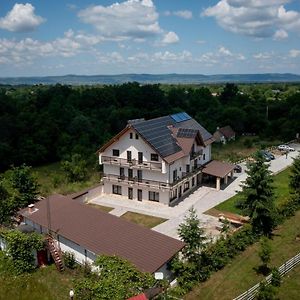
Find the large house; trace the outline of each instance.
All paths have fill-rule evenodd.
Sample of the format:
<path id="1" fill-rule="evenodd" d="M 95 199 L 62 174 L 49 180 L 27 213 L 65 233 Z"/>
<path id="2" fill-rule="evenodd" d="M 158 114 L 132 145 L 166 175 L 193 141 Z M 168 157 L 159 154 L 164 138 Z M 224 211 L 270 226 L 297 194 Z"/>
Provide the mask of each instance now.
<path id="1" fill-rule="evenodd" d="M 228 125 L 229 126 L 221 127 L 222 128 L 217 127 L 217 129 L 213 136 L 216 142 L 220 142 L 221 143 L 226 144 L 226 142 L 233 140 L 235 140 L 235 133 L 232 128 Z"/>
<path id="2" fill-rule="evenodd" d="M 172 205 L 198 187 L 202 180 L 202 170 L 204 165 L 211 161 L 211 144 L 214 140 L 211 134 L 202 126 L 185 112 L 148 120 L 140 119 L 129 121 L 126 127 L 99 150 L 99 161 L 103 166 L 103 193 L 117 195 L 140 201 L 155 201 L 168 205 Z"/>
<path id="3" fill-rule="evenodd" d="M 68 196 L 58 195 L 53 195 L 45 199 L 40 201 L 20 211 L 23 223 L 39 233 L 47 234 L 51 234 L 51 248 L 48 246 L 54 260 L 57 253 L 64 252 L 70 252 L 74 254 L 75 258 L 78 263 L 93 263 L 98 255 L 115 255 L 127 260 L 134 264 L 140 271 L 153 273 L 156 272 L 162 272 L 167 276 L 170 274 L 168 270 L 168 262 L 186 245 L 180 241 L 169 237 L 152 230 L 130 222 L 77 201 Z M 52 254 L 51 250 L 52 246 L 54 250 Z"/>

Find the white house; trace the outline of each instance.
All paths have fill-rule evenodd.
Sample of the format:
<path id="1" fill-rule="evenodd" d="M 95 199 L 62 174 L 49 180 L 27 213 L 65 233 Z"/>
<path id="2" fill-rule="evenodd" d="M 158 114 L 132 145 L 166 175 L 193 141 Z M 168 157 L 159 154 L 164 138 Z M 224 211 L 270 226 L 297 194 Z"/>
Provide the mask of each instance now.
<path id="1" fill-rule="evenodd" d="M 103 194 L 109 194 L 120 195 L 129 199 L 141 201 L 156 201 L 167 205 L 171 205 L 175 203 L 197 187 L 201 183 L 203 166 L 207 164 L 211 159 L 211 144 L 214 140 L 211 134 L 203 127 L 186 113 L 180 113 L 148 120 L 140 119 L 129 121 L 126 127 L 99 150 L 99 163 L 103 165 Z"/>

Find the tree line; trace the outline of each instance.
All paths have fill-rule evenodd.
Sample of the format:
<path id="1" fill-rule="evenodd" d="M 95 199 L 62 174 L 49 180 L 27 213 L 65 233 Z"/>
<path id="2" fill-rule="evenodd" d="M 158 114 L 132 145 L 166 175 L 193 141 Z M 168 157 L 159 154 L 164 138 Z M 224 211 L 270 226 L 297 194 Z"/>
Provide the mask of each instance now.
<path id="1" fill-rule="evenodd" d="M 226 84 L 218 95 L 212 95 L 210 87 L 188 86 L 172 86 L 165 88 L 157 84 L 151 85 L 144 85 L 134 82 L 120 85 L 94 86 L 83 86 L 75 87 L 64 85 L 45 86 L 5 87 L 0 88 L 0 169 L 5 171 L 11 164 L 18 165 L 25 163 L 29 165 L 37 165 L 62 160 L 71 154 L 78 153 L 86 158 L 91 157 L 95 160 L 94 154 L 99 147 L 124 127 L 128 119 L 144 118 L 148 119 L 181 111 L 185 111 L 193 117 L 212 133 L 216 130 L 217 126 L 231 125 L 238 134 L 253 133 L 266 137 L 288 140 L 293 139 L 300 128 L 300 93 L 296 89 L 283 98 L 278 97 L 270 98 L 266 97 L 263 89 L 254 85 L 248 93 L 241 92 L 236 84 Z"/>

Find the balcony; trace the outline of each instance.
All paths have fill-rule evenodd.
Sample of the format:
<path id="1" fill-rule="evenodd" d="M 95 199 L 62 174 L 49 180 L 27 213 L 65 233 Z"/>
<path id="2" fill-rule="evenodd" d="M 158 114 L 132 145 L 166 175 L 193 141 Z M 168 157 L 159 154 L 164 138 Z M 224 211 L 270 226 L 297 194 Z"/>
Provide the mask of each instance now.
<path id="1" fill-rule="evenodd" d="M 122 166 L 127 166 L 132 167 L 138 169 L 145 169 L 157 171 L 161 171 L 162 169 L 162 164 L 158 162 L 140 161 L 133 159 L 131 161 L 127 161 L 129 160 L 123 158 L 106 156 L 102 156 L 101 158 L 101 162 L 104 164 L 108 164 Z"/>
<path id="2" fill-rule="evenodd" d="M 192 152 L 190 155 L 190 160 L 192 160 L 200 155 L 201 155 L 203 154 L 203 150 L 202 149 L 196 152 Z"/>

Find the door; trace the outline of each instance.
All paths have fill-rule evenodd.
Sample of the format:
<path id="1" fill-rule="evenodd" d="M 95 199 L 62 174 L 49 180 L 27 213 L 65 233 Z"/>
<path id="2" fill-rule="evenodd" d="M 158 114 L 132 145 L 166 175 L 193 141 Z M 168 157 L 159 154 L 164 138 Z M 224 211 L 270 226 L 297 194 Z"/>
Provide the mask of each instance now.
<path id="1" fill-rule="evenodd" d="M 137 172 L 138 182 L 142 182 L 142 170 L 137 170 Z"/>
<path id="2" fill-rule="evenodd" d="M 128 178 L 129 180 L 133 180 L 133 169 L 128 169 Z"/>
<path id="3" fill-rule="evenodd" d="M 120 179 L 124 180 L 125 179 L 125 175 L 124 168 L 122 167 L 120 167 Z"/>
<path id="4" fill-rule="evenodd" d="M 138 189 L 138 201 L 142 201 L 142 190 L 140 189 Z"/>
<path id="5" fill-rule="evenodd" d="M 138 164 L 142 164 L 143 162 L 143 152 L 138 152 Z"/>
<path id="6" fill-rule="evenodd" d="M 182 186 L 180 186 L 179 189 L 179 193 L 178 197 L 180 198 L 182 195 Z"/>
<path id="7" fill-rule="evenodd" d="M 127 161 L 128 163 L 132 162 L 132 152 L 131 151 L 127 151 Z"/>
<path id="8" fill-rule="evenodd" d="M 133 188 L 129 187 L 128 190 L 128 199 L 131 199 L 132 201 L 133 197 Z"/>

